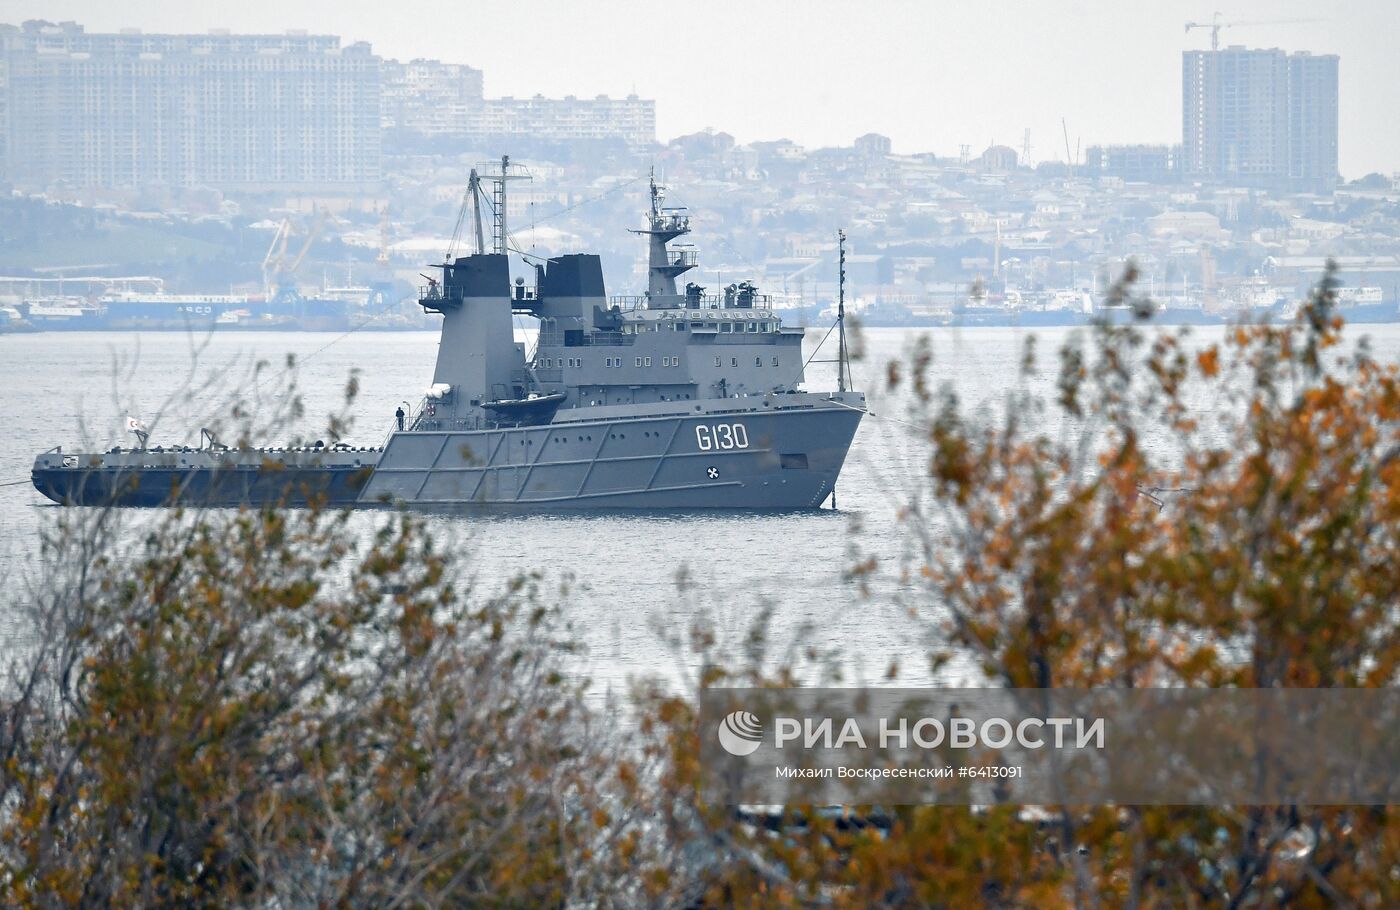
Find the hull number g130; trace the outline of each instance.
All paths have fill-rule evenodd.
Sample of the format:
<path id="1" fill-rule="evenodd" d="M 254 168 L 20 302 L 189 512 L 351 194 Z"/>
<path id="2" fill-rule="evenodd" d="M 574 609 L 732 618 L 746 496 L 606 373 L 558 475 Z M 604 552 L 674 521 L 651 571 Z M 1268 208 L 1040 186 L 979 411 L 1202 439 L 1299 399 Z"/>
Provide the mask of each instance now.
<path id="1" fill-rule="evenodd" d="M 744 424 L 735 422 L 731 424 L 697 425 L 695 429 L 698 447 L 701 451 L 720 450 L 745 449 L 749 447 L 749 439 Z"/>

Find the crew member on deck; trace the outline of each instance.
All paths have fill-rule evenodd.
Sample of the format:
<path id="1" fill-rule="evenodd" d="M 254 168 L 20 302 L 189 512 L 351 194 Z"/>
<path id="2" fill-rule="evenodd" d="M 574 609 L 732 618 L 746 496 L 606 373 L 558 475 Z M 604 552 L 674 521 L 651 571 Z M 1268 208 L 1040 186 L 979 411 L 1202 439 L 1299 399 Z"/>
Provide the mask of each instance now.
<path id="1" fill-rule="evenodd" d="M 403 432 L 405 424 L 405 413 L 402 407 L 400 406 L 396 409 L 395 416 L 398 430 Z"/>

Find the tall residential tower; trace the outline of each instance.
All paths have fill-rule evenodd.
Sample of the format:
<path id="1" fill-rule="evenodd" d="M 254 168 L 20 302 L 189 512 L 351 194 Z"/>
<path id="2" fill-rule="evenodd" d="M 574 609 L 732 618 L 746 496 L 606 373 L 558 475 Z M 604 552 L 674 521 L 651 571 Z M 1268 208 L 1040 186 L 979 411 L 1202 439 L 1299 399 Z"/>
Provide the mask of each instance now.
<path id="1" fill-rule="evenodd" d="M 1334 55 L 1287 54 L 1279 49 L 1249 49 L 1233 45 L 1221 50 L 1184 52 L 1183 61 L 1183 162 L 1186 175 L 1244 185 L 1296 191 L 1328 191 L 1337 182 L 1338 90 L 1338 57 Z"/>
<path id="2" fill-rule="evenodd" d="M 0 180 L 39 188 L 60 181 L 79 186 L 204 185 L 233 189 L 362 189 L 380 179 L 380 62 L 363 42 L 342 48 L 339 37 L 292 32 L 282 35 L 152 35 L 130 30 L 115 34 L 89 34 L 78 24 L 31 21 L 20 27 L 0 26 Z"/>

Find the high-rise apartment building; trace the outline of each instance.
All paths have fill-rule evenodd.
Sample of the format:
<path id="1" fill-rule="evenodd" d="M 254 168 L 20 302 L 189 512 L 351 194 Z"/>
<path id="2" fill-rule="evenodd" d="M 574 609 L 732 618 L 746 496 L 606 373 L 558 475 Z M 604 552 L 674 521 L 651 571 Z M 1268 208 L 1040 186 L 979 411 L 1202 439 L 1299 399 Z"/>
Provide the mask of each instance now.
<path id="1" fill-rule="evenodd" d="M 1250 186 L 1300 190 L 1329 190 L 1337 181 L 1337 150 L 1338 56 L 1332 55 L 1287 54 L 1279 49 L 1260 50 L 1234 46 L 1219 50 L 1185 52 L 1183 56 L 1183 165 L 1188 175 Z"/>
<path id="2" fill-rule="evenodd" d="M 449 135 L 462 132 L 462 126 L 469 112 L 480 108 L 484 100 L 482 71 L 466 65 L 419 59 L 406 63 L 393 60 L 384 60 L 381 69 L 381 97 L 382 125 L 384 129 L 425 136 Z"/>
<path id="3" fill-rule="evenodd" d="M 420 59 L 406 64 L 390 60 L 383 63 L 382 96 L 383 128 L 397 133 L 427 137 L 457 137 L 469 141 L 489 141 L 519 138 L 552 142 L 619 139 L 636 148 L 655 142 L 655 101 L 633 95 L 615 99 L 608 96 L 549 98 L 539 95 L 528 98 L 484 98 L 482 72 L 465 65 Z"/>
<path id="4" fill-rule="evenodd" d="M 584 100 L 571 95 L 559 100 L 537 95 L 527 99 L 507 97 L 486 100 L 479 109 L 469 111 L 464 124 L 464 132 L 475 137 L 501 137 L 520 136 L 549 141 L 564 142 L 576 140 L 620 139 L 632 147 L 643 147 L 655 141 L 655 101 L 632 95 L 617 99 L 604 95 Z"/>
<path id="5" fill-rule="evenodd" d="M 78 186 L 207 185 L 230 189 L 324 190 L 368 188 L 380 179 L 380 61 L 364 43 L 341 47 L 339 37 L 291 32 L 284 35 L 148 35 L 132 30 L 114 34 L 89 34 L 79 24 L 30 21 L 20 27 L 0 26 L 0 178 L 21 186 L 43 187 L 60 180 Z"/>
<path id="6" fill-rule="evenodd" d="M 1338 180 L 1338 79 L 1339 61 L 1336 55 L 1315 56 L 1305 53 L 1290 55 L 1288 63 L 1288 104 L 1289 180 L 1295 186 L 1303 188 L 1330 189 Z"/>

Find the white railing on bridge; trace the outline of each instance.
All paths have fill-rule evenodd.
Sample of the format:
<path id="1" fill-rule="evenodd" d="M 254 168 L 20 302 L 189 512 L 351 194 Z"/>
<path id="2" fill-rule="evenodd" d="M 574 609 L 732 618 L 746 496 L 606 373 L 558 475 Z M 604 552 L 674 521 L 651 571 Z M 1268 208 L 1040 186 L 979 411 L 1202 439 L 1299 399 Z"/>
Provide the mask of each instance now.
<path id="1" fill-rule="evenodd" d="M 725 310 L 772 310 L 772 295 L 753 293 L 745 294 L 741 292 L 733 295 L 716 295 L 708 294 L 687 296 L 682 294 L 662 297 L 651 297 L 647 295 L 617 295 L 609 297 L 609 304 L 627 312 L 644 309 Z"/>

